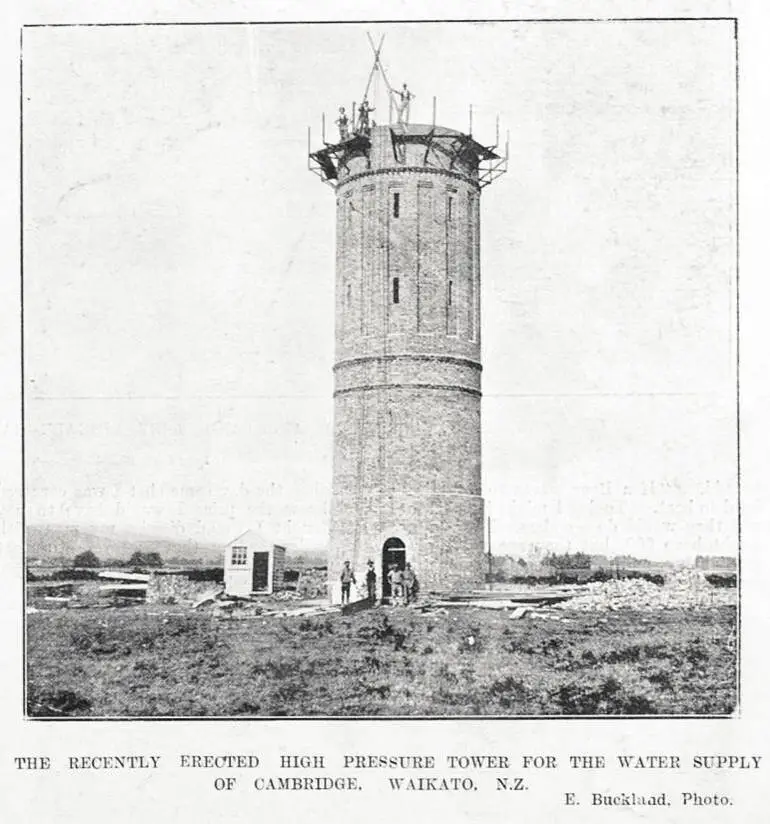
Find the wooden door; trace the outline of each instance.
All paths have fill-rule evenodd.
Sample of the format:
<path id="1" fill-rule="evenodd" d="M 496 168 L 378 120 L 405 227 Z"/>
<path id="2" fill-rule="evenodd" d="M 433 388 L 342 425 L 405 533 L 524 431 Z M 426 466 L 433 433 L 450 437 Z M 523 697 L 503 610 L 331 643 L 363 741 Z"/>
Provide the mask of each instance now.
<path id="1" fill-rule="evenodd" d="M 269 552 L 253 552 L 252 591 L 264 591 L 268 590 Z"/>

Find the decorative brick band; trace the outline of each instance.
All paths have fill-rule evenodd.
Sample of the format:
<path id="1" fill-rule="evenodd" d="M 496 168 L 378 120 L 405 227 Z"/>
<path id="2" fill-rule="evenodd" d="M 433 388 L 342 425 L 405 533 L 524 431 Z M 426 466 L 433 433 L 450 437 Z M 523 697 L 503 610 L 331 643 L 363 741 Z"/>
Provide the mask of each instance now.
<path id="1" fill-rule="evenodd" d="M 345 359 L 338 362 L 334 365 L 333 370 L 335 372 L 345 367 L 366 363 L 375 362 L 391 362 L 397 360 L 411 360 L 454 364 L 464 366 L 478 371 L 482 371 L 482 365 L 478 362 L 471 359 L 454 356 L 449 356 L 439 355 L 402 353 L 400 354 L 393 354 L 364 356 Z"/>
<path id="2" fill-rule="evenodd" d="M 383 383 L 379 384 L 367 384 L 335 390 L 333 394 L 335 398 L 339 395 L 362 391 L 371 391 L 385 389 L 421 389 L 440 390 L 459 391 L 479 398 L 483 395 L 479 390 L 459 385 L 436 384 L 414 383 Z"/>
<path id="3" fill-rule="evenodd" d="M 415 166 L 404 166 L 402 167 L 389 167 L 361 172 L 352 175 L 339 183 L 336 188 L 338 192 L 346 185 L 351 182 L 368 176 L 402 174 L 403 173 L 412 173 L 433 174 L 463 181 L 473 186 L 480 193 L 481 187 L 477 181 L 457 172 L 429 167 Z"/>

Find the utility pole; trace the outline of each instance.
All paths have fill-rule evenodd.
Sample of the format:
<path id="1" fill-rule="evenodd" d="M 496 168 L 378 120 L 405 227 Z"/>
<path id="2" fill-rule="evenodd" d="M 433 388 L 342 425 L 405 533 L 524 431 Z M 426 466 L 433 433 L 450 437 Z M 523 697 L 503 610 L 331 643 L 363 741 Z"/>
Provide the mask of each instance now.
<path id="1" fill-rule="evenodd" d="M 493 568 L 492 563 L 492 553 L 491 530 L 491 516 L 488 516 L 487 521 L 487 539 L 488 561 L 488 578 L 490 585 L 491 590 Z"/>

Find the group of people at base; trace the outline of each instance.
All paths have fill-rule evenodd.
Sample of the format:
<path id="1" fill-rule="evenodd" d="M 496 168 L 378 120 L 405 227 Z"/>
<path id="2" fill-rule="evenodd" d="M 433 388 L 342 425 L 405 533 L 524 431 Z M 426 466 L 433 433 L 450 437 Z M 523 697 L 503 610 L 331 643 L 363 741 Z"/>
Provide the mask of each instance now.
<path id="1" fill-rule="evenodd" d="M 419 586 L 416 575 L 408 561 L 402 570 L 396 563 L 391 563 L 387 575 L 387 579 L 390 589 L 390 604 L 395 605 L 407 605 L 416 599 Z M 341 585 L 341 597 L 343 605 L 349 604 L 351 585 L 356 583 L 355 575 L 349 561 L 345 561 L 340 577 Z M 369 560 L 367 564 L 366 581 L 368 600 L 373 604 L 377 602 L 377 576 L 373 560 Z"/>

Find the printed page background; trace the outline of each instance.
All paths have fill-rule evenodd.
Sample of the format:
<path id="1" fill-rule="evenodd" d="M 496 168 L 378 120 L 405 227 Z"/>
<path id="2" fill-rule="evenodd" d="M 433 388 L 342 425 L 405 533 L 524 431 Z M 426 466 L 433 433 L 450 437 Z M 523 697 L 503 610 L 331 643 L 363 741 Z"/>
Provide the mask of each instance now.
<path id="1" fill-rule="evenodd" d="M 396 797 L 385 790 L 383 782 L 367 779 L 368 788 L 357 798 L 327 797 L 320 793 L 269 797 L 245 790 L 228 795 L 213 791 L 210 776 L 198 772 L 169 769 L 148 779 L 141 775 L 111 774 L 74 774 L 62 768 L 45 775 L 20 773 L 12 768 L 11 757 L 22 754 L 48 754 L 59 764 L 70 754 L 150 752 L 161 755 L 170 767 L 182 752 L 255 752 L 268 761 L 283 753 L 326 753 L 328 760 L 343 752 L 460 754 L 464 753 L 555 754 L 564 758 L 571 753 L 591 753 L 611 756 L 618 752 L 671 752 L 686 756 L 699 753 L 765 754 L 763 744 L 767 731 L 767 721 L 763 633 L 768 625 L 762 587 L 768 567 L 761 538 L 765 524 L 763 501 L 765 489 L 764 472 L 767 443 L 762 430 L 762 406 L 766 404 L 761 355 L 766 349 L 762 319 L 764 290 L 759 253 L 763 227 L 761 207 L 765 201 L 766 168 L 760 136 L 764 120 L 763 93 L 761 86 L 763 55 L 759 36 L 767 21 L 754 4 L 737 4 L 728 9 L 725 4 L 700 4 L 699 14 L 741 12 L 743 86 L 742 91 L 742 225 L 742 380 L 744 420 L 743 479 L 743 563 L 744 567 L 743 636 L 743 702 L 741 718 L 730 722 L 683 721 L 679 722 L 625 721 L 582 722 L 578 721 L 431 723 L 427 722 L 387 723 L 278 722 L 263 723 L 209 722 L 66 724 L 44 724 L 21 721 L 20 649 L 21 585 L 19 500 L 18 325 L 17 189 L 9 184 L 3 192 L 4 239 L 3 250 L 5 267 L 1 283 L 3 312 L 2 339 L 4 404 L 3 449 L 3 514 L 2 593 L 3 639 L 2 652 L 4 696 L 2 764 L 1 775 L 3 803 L 12 818 L 32 817 L 45 821 L 89 820 L 109 809 L 115 821 L 130 821 L 141 815 L 151 818 L 176 814 L 200 822 L 217 816 L 236 821 L 250 821 L 261 815 L 279 821 L 304 817 L 310 820 L 325 820 L 331 815 L 366 815 L 376 820 L 395 815 L 412 820 L 438 816 L 450 821 L 498 820 L 507 816 L 563 820 L 596 816 L 598 811 L 563 809 L 563 793 L 579 788 L 583 791 L 622 784 L 614 771 L 609 775 L 561 772 L 556 775 L 539 774 L 531 777 L 531 792 L 513 802 L 491 792 L 476 793 L 473 797 Z M 690 787 L 706 791 L 728 785 L 741 805 L 726 811 L 699 811 L 699 818 L 708 821 L 743 820 L 766 807 L 767 794 L 762 776 L 744 774 L 712 776 L 687 774 L 649 778 L 650 786 L 677 791 Z M 170 325 L 161 339 L 171 354 L 188 346 L 201 369 L 183 371 L 156 369 L 160 388 L 181 394 L 206 389 L 206 381 L 219 381 L 218 389 L 243 385 L 237 362 L 233 359 L 233 373 L 219 374 L 213 361 L 207 366 L 207 349 L 201 344 L 196 352 L 196 336 L 189 336 L 184 324 Z M 16 35 L 20 21 L 64 19 L 60 9 L 46 8 L 45 4 L 25 4 L 25 9 L 9 8 L 3 36 L 9 47 L 3 51 L 3 99 L 9 112 L 18 110 L 18 73 Z M 83 380 L 86 393 L 93 390 L 88 373 L 71 367 L 79 359 L 94 364 L 93 350 L 73 351 L 63 348 L 83 339 L 78 334 L 68 336 L 65 331 L 62 336 L 58 367 L 44 376 L 49 392 L 61 391 L 56 383 L 68 377 Z M 649 368 L 654 378 L 667 387 L 681 385 L 681 378 L 694 378 L 688 365 L 695 356 L 685 340 L 675 360 L 662 357 L 657 365 Z M 688 456 L 685 471 L 694 474 L 714 465 L 722 466 L 728 436 L 712 438 L 711 433 L 703 432 L 701 444 Z M 330 396 L 328 377 L 318 363 L 324 362 L 325 352 L 315 352 L 317 364 L 308 363 L 301 353 L 294 351 L 294 363 L 300 371 L 291 378 L 301 382 L 304 368 L 318 398 Z M 715 353 L 700 353 L 698 362 L 713 361 L 713 369 L 698 374 L 710 387 L 729 382 L 729 350 Z M 10 120 L 3 127 L 3 158 L 9 182 L 19 177 L 14 151 L 18 142 L 15 123 Z M 112 390 L 135 391 L 129 382 L 131 371 L 103 370 L 90 375 L 90 379 Z M 119 320 L 132 306 L 132 290 L 126 284 L 124 293 L 105 292 L 100 309 L 123 306 L 111 321 Z M 224 317 L 232 309 L 235 342 L 244 325 L 236 323 L 243 309 L 230 300 L 225 289 L 210 316 Z M 163 320 L 165 307 L 168 318 L 188 310 L 187 295 L 170 296 L 160 293 L 158 322 Z M 280 351 L 291 354 L 295 339 L 268 315 L 257 318 L 262 328 L 267 326 L 279 342 Z M 188 475 L 183 464 L 168 466 L 166 498 L 158 504 L 158 520 L 164 520 L 164 505 L 179 499 L 174 493 L 175 478 Z M 107 210 L 115 207 L 111 197 L 97 194 L 98 184 L 89 192 L 80 192 L 91 198 L 89 220 L 98 221 Z M 79 8 L 67 8 L 67 19 L 83 19 L 108 14 L 102 5 L 80 4 Z M 298 470 L 281 453 L 266 459 L 278 474 L 285 473 L 287 487 Z M 330 313 L 306 312 L 305 317 L 318 318 L 321 330 L 308 330 L 304 333 L 330 342 Z M 530 386 L 547 390 L 548 373 L 528 359 L 521 359 L 520 366 L 531 366 Z M 493 303 L 485 296 L 485 326 L 491 326 L 517 310 L 492 309 Z M 225 187 L 228 160 L 225 156 L 223 169 L 200 173 L 213 188 Z M 197 5 L 177 8 L 178 18 L 223 13 Z M 140 490 L 138 496 L 124 495 L 127 501 L 147 505 L 147 483 L 141 478 L 133 481 L 133 488 Z M 540 420 L 546 434 L 562 424 L 557 411 L 549 416 L 533 414 L 533 419 Z M 124 434 L 137 418 L 117 412 L 108 416 Z M 566 323 L 562 338 L 550 343 L 563 348 L 554 354 L 569 358 L 570 326 Z M 300 310 L 304 301 L 315 307 L 318 301 L 318 293 L 291 290 Z M 490 190 L 484 212 L 485 232 L 493 232 L 494 210 Z M 78 419 L 65 412 L 58 417 L 76 430 L 94 423 L 87 418 Z M 498 409 L 500 441 L 511 412 L 502 400 Z M 313 522 L 321 521 L 317 511 L 307 524 L 296 524 L 297 534 L 303 537 L 313 534 Z M 314 444 L 313 429 L 320 418 L 310 413 L 304 423 L 304 435 Z M 597 16 L 618 15 L 621 4 L 597 4 Z M 305 191 L 318 184 L 299 167 L 297 184 Z M 559 14 L 553 5 L 532 5 L 526 10 L 534 14 Z M 211 253 L 221 266 L 222 258 L 209 249 L 192 247 L 190 260 Z M 229 8 L 226 13 L 234 18 L 253 17 L 245 3 L 241 9 Z M 235 231 L 226 211 L 215 224 L 224 232 Z M 277 243 L 266 252 L 275 255 L 294 245 L 296 238 L 289 238 L 287 243 Z M 172 11 L 148 8 L 148 19 L 167 19 Z M 714 498 L 714 510 L 702 516 L 719 521 L 721 500 Z M 467 7 L 442 7 L 441 14 L 468 14 Z M 277 386 L 285 376 L 277 371 L 261 378 Z M 292 135 L 297 153 L 303 153 L 305 134 Z M 130 353 L 131 330 L 115 330 L 124 336 L 124 352 Z M 587 260 L 580 271 L 589 288 L 592 267 Z M 269 206 L 257 205 L 263 212 L 254 216 L 254 225 L 260 225 L 261 217 L 269 216 Z M 321 449 L 313 448 L 313 458 L 320 466 L 327 458 Z M 485 276 L 496 277 L 493 263 L 483 261 Z M 160 246 L 146 248 L 147 260 L 154 260 Z M 277 260 L 274 268 L 286 274 L 287 260 Z M 164 201 L 164 185 L 157 179 L 158 202 Z M 176 171 L 178 183 L 186 178 L 185 163 Z M 495 478 L 494 457 L 484 470 Z M 614 328 L 621 341 L 633 332 Z M 229 169 L 230 182 L 236 182 L 238 166 Z M 581 378 L 596 381 L 606 376 L 589 373 Z M 581 450 L 576 450 L 575 461 L 581 476 Z M 148 289 L 160 287 L 150 277 L 143 285 Z M 501 363 L 500 386 L 505 386 L 507 375 Z M 229 527 L 226 514 L 219 528 L 225 534 Z M 328 232 L 320 238 L 330 255 Z M 139 312 L 135 319 L 138 324 L 151 322 Z M 243 105 L 253 105 L 253 97 L 245 93 Z M 696 332 L 690 342 L 697 347 L 702 339 Z M 88 497 L 80 496 L 79 506 L 89 507 Z M 674 299 L 676 295 L 662 293 L 661 302 Z M 285 278 L 273 288 L 289 289 Z M 223 346 L 236 346 L 232 337 L 224 339 Z M 53 289 L 67 288 L 67 281 L 51 285 Z M 717 403 L 713 420 L 723 419 Z M 131 174 L 130 158 L 126 159 L 124 173 Z M 36 296 L 44 309 L 44 289 Z M 649 4 L 651 14 L 662 13 L 654 4 Z M 489 352 L 495 344 L 486 337 L 485 346 Z M 73 394 L 72 385 L 65 385 L 63 394 Z M 478 83 L 468 81 L 475 91 L 465 96 L 475 96 Z M 169 225 L 177 225 L 178 215 L 170 216 Z M 136 124 L 126 123 L 127 138 Z M 331 223 L 331 207 L 327 203 L 327 224 Z M 282 415 L 275 413 L 276 427 L 281 425 Z M 242 461 L 247 472 L 250 461 L 247 454 Z M 220 475 L 223 485 L 228 481 L 226 470 Z M 136 8 L 131 14 L 139 19 L 142 9 Z M 362 45 L 362 59 L 366 65 L 368 56 Z M 276 15 L 287 14 L 286 8 L 274 10 Z M 681 13 L 694 13 L 690 3 Z M 115 383 L 110 386 L 102 383 L 105 376 Z M 249 116 L 261 123 L 257 110 Z M 510 9 L 499 9 L 499 15 L 511 14 Z M 334 9 L 341 15 L 349 13 L 346 8 Z M 51 139 L 50 133 L 38 136 L 39 140 Z M 212 411 L 212 420 L 216 422 L 219 410 Z M 69 235 L 74 248 L 79 238 Z M 266 6 L 259 6 L 259 14 L 266 14 Z M 562 193 L 569 207 L 570 193 Z M 107 250 L 102 265 L 110 263 Z M 176 329 L 181 336 L 177 341 L 172 337 Z M 495 453 L 486 443 L 485 454 Z M 500 288 L 504 288 L 506 279 L 500 276 Z M 238 413 L 230 406 L 227 411 L 237 417 Z M 294 387 L 290 385 L 283 390 L 288 395 Z M 293 10 L 289 17 L 304 16 Z M 235 135 L 231 139 L 240 147 L 241 143 Z M 243 322 L 254 322 L 254 317 L 245 317 Z M 48 507 L 51 499 L 39 498 Z M 526 173 L 534 177 L 536 170 L 528 169 Z M 722 321 L 729 330 L 729 316 Z M 303 124 L 312 118 L 302 114 Z M 87 232 L 80 240 L 90 242 Z M 667 3 L 666 14 L 674 14 Z M 173 415 L 159 426 L 167 426 Z M 641 14 L 637 4 L 632 13 Z M 608 330 L 591 330 L 602 335 Z M 106 323 L 111 315 L 102 313 Z M 429 5 L 420 13 L 429 14 Z M 237 230 L 247 235 L 245 226 Z M 240 424 L 236 423 L 233 430 L 240 431 Z M 306 81 L 312 84 L 312 71 Z M 554 314 L 566 316 L 556 308 Z M 388 48 L 395 46 L 389 37 Z M 630 458 L 627 464 L 639 465 Z M 247 130 L 244 140 L 253 134 Z M 50 450 L 53 443 L 41 447 Z M 184 429 L 184 419 L 177 424 Z M 511 176 L 516 177 L 515 163 Z M 308 203 L 300 199 L 303 209 Z M 507 226 L 498 227 L 503 234 Z M 54 339 L 52 349 L 59 348 Z M 262 252 L 267 247 L 256 245 Z M 586 487 L 593 483 L 589 476 Z"/>

